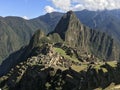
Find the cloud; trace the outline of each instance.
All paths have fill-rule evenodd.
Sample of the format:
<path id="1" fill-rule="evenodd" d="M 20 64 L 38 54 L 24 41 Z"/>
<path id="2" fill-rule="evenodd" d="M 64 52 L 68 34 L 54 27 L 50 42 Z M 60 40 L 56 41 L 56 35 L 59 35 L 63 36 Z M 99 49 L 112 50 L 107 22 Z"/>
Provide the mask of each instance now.
<path id="1" fill-rule="evenodd" d="M 115 9 L 120 9 L 120 0 L 51 0 L 53 4 L 55 7 L 56 8 L 63 11 L 73 10 L 76 11 L 85 9 L 97 11 L 95 10 L 102 10 L 106 9 L 110 10 Z"/>
<path id="2" fill-rule="evenodd" d="M 55 6 L 55 7 L 64 11 L 68 11 L 70 9 L 71 5 L 71 0 L 52 0 L 52 2 Z"/>
<path id="3" fill-rule="evenodd" d="M 74 8 L 73 6 L 71 10 L 76 11 L 82 10 L 86 8 L 81 4 L 78 4 L 74 6 Z"/>
<path id="4" fill-rule="evenodd" d="M 85 8 L 91 10 L 102 10 L 107 9 L 111 10 L 112 9 L 116 9 L 120 8 L 120 4 L 119 6 L 120 2 L 120 0 L 84 0 L 84 2 L 83 3 Z M 78 2 L 79 4 L 79 0 L 77 0 Z"/>
<path id="5" fill-rule="evenodd" d="M 22 18 L 28 20 L 29 18 L 27 16 L 23 16 Z"/>
<path id="6" fill-rule="evenodd" d="M 49 6 L 45 6 L 44 10 L 45 8 L 45 12 L 50 13 L 56 11 L 53 7 Z"/>

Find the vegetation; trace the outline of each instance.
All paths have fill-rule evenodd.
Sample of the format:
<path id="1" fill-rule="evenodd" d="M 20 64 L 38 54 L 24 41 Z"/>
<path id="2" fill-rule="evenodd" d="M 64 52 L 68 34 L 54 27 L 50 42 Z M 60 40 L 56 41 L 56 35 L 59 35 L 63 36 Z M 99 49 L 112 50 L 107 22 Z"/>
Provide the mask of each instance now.
<path id="1" fill-rule="evenodd" d="M 61 17 L 62 17 L 63 13 L 54 12 L 49 14 L 48 14 L 29 20 L 24 20 L 23 18 L 17 17 L 10 17 L 0 18 L 0 62 L 1 62 L 11 53 L 19 49 L 20 47 L 28 44 L 31 37 L 34 31 L 38 30 L 39 28 L 43 30 L 44 30 L 44 32 L 48 33 L 54 30 L 54 29 Z M 105 11 L 97 12 L 97 16 L 94 19 L 96 22 L 96 26 L 95 28 L 93 20 L 92 18 L 96 15 L 96 12 L 85 10 L 81 11 L 75 12 L 76 15 L 81 22 L 86 25 L 90 27 L 91 28 L 104 31 L 113 36 L 116 40 L 120 41 L 119 32 L 120 34 L 119 26 L 120 20 L 118 16 L 119 10 L 115 10 Z M 103 18 L 102 22 L 101 19 L 101 18 Z M 102 53 L 97 53 L 100 54 Z M 106 19 L 107 17 L 107 21 Z M 63 25 L 65 25 L 64 23 Z M 108 31 L 109 29 L 109 33 Z M 7 38 L 8 37 L 10 38 Z"/>
<path id="2" fill-rule="evenodd" d="M 116 42 L 113 38 L 106 34 L 102 32 L 91 29 L 86 26 L 82 24 L 81 23 L 74 13 L 71 11 L 70 11 L 64 15 L 63 16 L 53 32 L 54 33 L 58 33 L 63 40 L 65 44 L 66 43 L 69 46 L 73 48 L 75 48 L 81 52 L 84 52 L 91 53 L 96 56 L 99 57 L 100 57 L 106 60 L 119 60 L 120 51 L 119 47 L 120 49 L 119 43 Z"/>
<path id="3" fill-rule="evenodd" d="M 29 45 L 10 55 L 3 63 L 0 67 L 0 76 L 4 76 L 0 78 L 0 88 L 4 89 L 5 87 L 9 90 L 40 90 L 38 89 L 47 90 L 94 90 L 95 88 L 99 88 L 104 89 L 110 85 L 111 83 L 120 84 L 120 63 L 116 62 L 97 62 L 97 60 L 94 60 L 99 56 L 104 56 L 105 60 L 112 59 L 118 59 L 120 53 L 116 45 L 114 40 L 109 36 L 103 33 L 96 31 L 92 30 L 80 23 L 78 19 L 72 11 L 71 11 L 64 15 L 56 27 L 55 31 L 46 35 L 42 32 L 42 29 L 37 31 L 35 33 L 30 41 Z M 64 47 L 56 47 L 55 48 L 56 43 L 56 42 Z M 79 53 L 84 53 L 85 58 L 77 54 Z M 87 52 L 91 49 L 90 56 Z M 12 37 L 7 37 L 5 36 L 5 40 L 10 38 Z M 34 21 L 40 23 L 40 20 Z M 69 45 L 68 46 L 64 46 L 64 44 L 65 44 Z M 8 49 L 12 49 L 9 46 Z M 81 59 L 82 62 L 78 61 Z M 18 22 L 21 21 L 20 19 Z M 61 42 L 65 43 L 63 44 Z M 61 69 L 64 68 L 66 69 Z"/>
<path id="4" fill-rule="evenodd" d="M 63 56 L 67 59 L 68 59 L 72 61 L 79 62 L 79 61 L 75 56 L 74 54 L 73 56 L 67 55 L 66 51 L 60 48 L 54 48 L 56 52 Z"/>

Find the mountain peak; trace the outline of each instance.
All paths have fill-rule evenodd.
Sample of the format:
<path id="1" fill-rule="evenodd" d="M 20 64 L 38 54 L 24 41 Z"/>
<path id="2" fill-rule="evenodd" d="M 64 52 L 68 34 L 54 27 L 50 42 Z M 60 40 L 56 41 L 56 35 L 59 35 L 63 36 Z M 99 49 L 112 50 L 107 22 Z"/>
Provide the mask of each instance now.
<path id="1" fill-rule="evenodd" d="M 39 29 L 40 30 L 37 30 L 33 36 L 30 41 L 30 44 L 29 45 L 33 47 L 34 47 L 39 43 L 40 39 L 44 37 L 45 36 L 45 32 L 44 34 L 43 30 Z"/>
<path id="2" fill-rule="evenodd" d="M 76 30 L 80 29 L 81 25 L 80 21 L 79 20 L 76 16 L 73 11 L 70 11 L 65 14 L 63 16 L 60 21 L 57 25 L 54 31 L 54 33 L 58 33 L 63 40 L 65 40 L 65 33 L 68 31 L 72 31 L 78 29 Z"/>
<path id="3" fill-rule="evenodd" d="M 71 10 L 66 13 L 69 15 L 71 15 L 75 13 Z"/>
<path id="4" fill-rule="evenodd" d="M 104 33 L 93 30 L 82 24 L 79 20 L 74 13 L 75 12 L 70 11 L 63 15 L 63 16 L 60 21 L 57 25 L 54 32 L 52 33 L 58 33 L 65 43 L 71 47 L 77 48 L 80 52 L 81 54 L 84 53 L 92 53 L 97 56 L 99 56 L 103 58 L 111 60 L 110 59 L 116 60 L 116 58 L 119 58 L 119 55 L 116 55 L 115 48 L 117 48 L 118 48 L 118 47 L 111 37 L 107 35 L 104 35 Z M 119 50 L 117 51 L 118 53 L 119 54 Z M 116 47 L 114 48 L 112 47 Z M 107 42 L 109 43 L 106 43 Z M 106 48 L 108 49 L 105 49 Z"/>
<path id="5" fill-rule="evenodd" d="M 69 20 L 72 19 L 77 19 L 77 17 L 73 11 L 68 11 L 67 13 L 63 15 L 63 18 L 69 18 Z"/>

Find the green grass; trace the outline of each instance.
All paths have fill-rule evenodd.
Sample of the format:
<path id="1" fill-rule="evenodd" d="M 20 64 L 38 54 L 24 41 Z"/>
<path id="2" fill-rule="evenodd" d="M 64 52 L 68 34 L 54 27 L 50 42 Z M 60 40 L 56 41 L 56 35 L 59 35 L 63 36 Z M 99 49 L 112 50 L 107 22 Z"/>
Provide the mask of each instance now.
<path id="1" fill-rule="evenodd" d="M 55 51 L 64 56 L 66 55 L 65 51 L 63 49 L 59 48 L 54 48 Z"/>
<path id="2" fill-rule="evenodd" d="M 94 67 L 96 70 L 97 71 L 100 69 L 104 70 L 102 71 L 104 72 L 108 72 L 108 70 L 107 69 L 102 67 L 101 69 L 102 64 L 103 65 L 105 64 L 103 62 L 99 62 L 99 64 L 98 65 L 94 65 Z M 116 61 L 108 61 L 107 64 L 108 64 L 112 67 L 116 67 L 117 63 Z"/>
<path id="3" fill-rule="evenodd" d="M 74 54 L 71 58 L 69 55 L 66 55 L 65 50 L 64 50 L 60 48 L 54 48 L 55 51 L 66 58 L 72 61 L 79 62 L 79 61 L 75 56 Z M 81 66 L 72 65 L 72 69 L 73 69 L 78 72 L 81 72 L 79 71 L 83 70 L 88 67 L 88 64 L 87 63 L 83 64 L 83 62 Z M 102 65 L 104 65 L 104 62 L 97 62 L 100 64 L 95 64 L 94 67 L 97 72 L 98 72 L 99 69 L 102 69 L 104 73 L 109 71 L 105 68 L 101 68 Z M 117 62 L 113 61 L 108 61 L 110 62 L 107 62 L 110 66 L 115 67 L 116 67 Z"/>
<path id="4" fill-rule="evenodd" d="M 104 73 L 109 71 L 105 68 L 101 68 L 101 65 L 95 65 L 95 67 L 94 67 L 97 72 L 98 72 L 98 70 L 102 69 L 102 70 Z"/>
<path id="5" fill-rule="evenodd" d="M 83 64 L 80 66 L 72 65 L 72 69 L 78 72 L 79 72 L 86 69 L 87 67 L 88 66 Z"/>
<path id="6" fill-rule="evenodd" d="M 55 51 L 66 58 L 72 61 L 79 62 L 79 61 L 75 56 L 74 54 L 71 58 L 70 56 L 66 54 L 64 50 L 60 48 L 54 48 Z"/>
<path id="7" fill-rule="evenodd" d="M 110 61 L 106 63 L 108 64 L 112 67 L 116 67 L 117 63 L 117 61 Z"/>

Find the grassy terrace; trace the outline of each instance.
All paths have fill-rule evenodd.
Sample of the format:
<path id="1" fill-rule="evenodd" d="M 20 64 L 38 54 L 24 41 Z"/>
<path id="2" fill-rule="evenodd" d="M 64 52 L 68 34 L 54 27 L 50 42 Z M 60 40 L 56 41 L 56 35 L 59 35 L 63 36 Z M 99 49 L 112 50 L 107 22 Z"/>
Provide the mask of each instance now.
<path id="1" fill-rule="evenodd" d="M 78 72 L 79 72 L 86 69 L 87 67 L 87 63 L 86 65 L 84 64 L 83 64 L 80 66 L 72 65 L 72 69 Z"/>
<path id="2" fill-rule="evenodd" d="M 84 69 L 88 68 L 89 64 L 87 63 L 82 63 L 80 66 L 72 65 L 72 69 L 73 69 L 78 72 L 80 72 L 82 70 L 86 70 Z M 94 64 L 93 66 L 98 73 L 99 68 L 100 69 L 104 70 L 102 71 L 104 72 L 108 72 L 108 70 L 107 69 L 102 67 L 101 69 L 102 64 L 103 65 L 105 64 L 102 62 L 97 62 L 100 64 Z M 117 63 L 116 61 L 110 61 L 106 63 L 108 64 L 112 67 L 116 67 Z"/>
<path id="3" fill-rule="evenodd" d="M 75 56 L 74 54 L 71 58 L 70 56 L 66 54 L 64 50 L 60 48 L 55 48 L 53 49 L 61 55 L 70 60 L 75 62 L 79 62 L 79 61 Z M 72 69 L 73 69 L 78 72 L 80 72 L 80 71 L 85 69 L 86 67 L 87 69 L 87 64 L 83 64 L 79 66 L 73 65 L 72 64 Z"/>
<path id="4" fill-rule="evenodd" d="M 74 54 L 71 58 L 68 54 L 67 56 L 66 52 L 62 49 L 60 48 L 54 48 L 55 51 L 66 58 L 70 60 L 75 62 L 79 62 L 79 61 L 75 56 Z M 82 71 L 80 70 L 86 70 L 84 69 L 88 68 L 89 64 L 84 62 L 84 64 L 83 62 L 80 66 L 72 65 L 72 69 L 73 69 L 78 72 Z M 100 67 L 106 63 L 103 62 L 96 62 L 99 64 L 95 64 L 93 65 L 97 72 L 100 68 L 101 69 L 105 72 L 107 72 L 107 69 L 106 68 L 102 68 Z M 112 67 L 116 67 L 117 62 L 115 61 L 108 61 L 107 64 L 108 64 Z"/>
<path id="5" fill-rule="evenodd" d="M 116 67 L 117 63 L 117 61 L 108 61 L 107 63 L 112 67 Z"/>
<path id="6" fill-rule="evenodd" d="M 55 51 L 66 58 L 72 61 L 79 62 L 79 61 L 75 56 L 74 54 L 71 58 L 70 56 L 66 54 L 64 50 L 60 48 L 54 48 Z"/>

